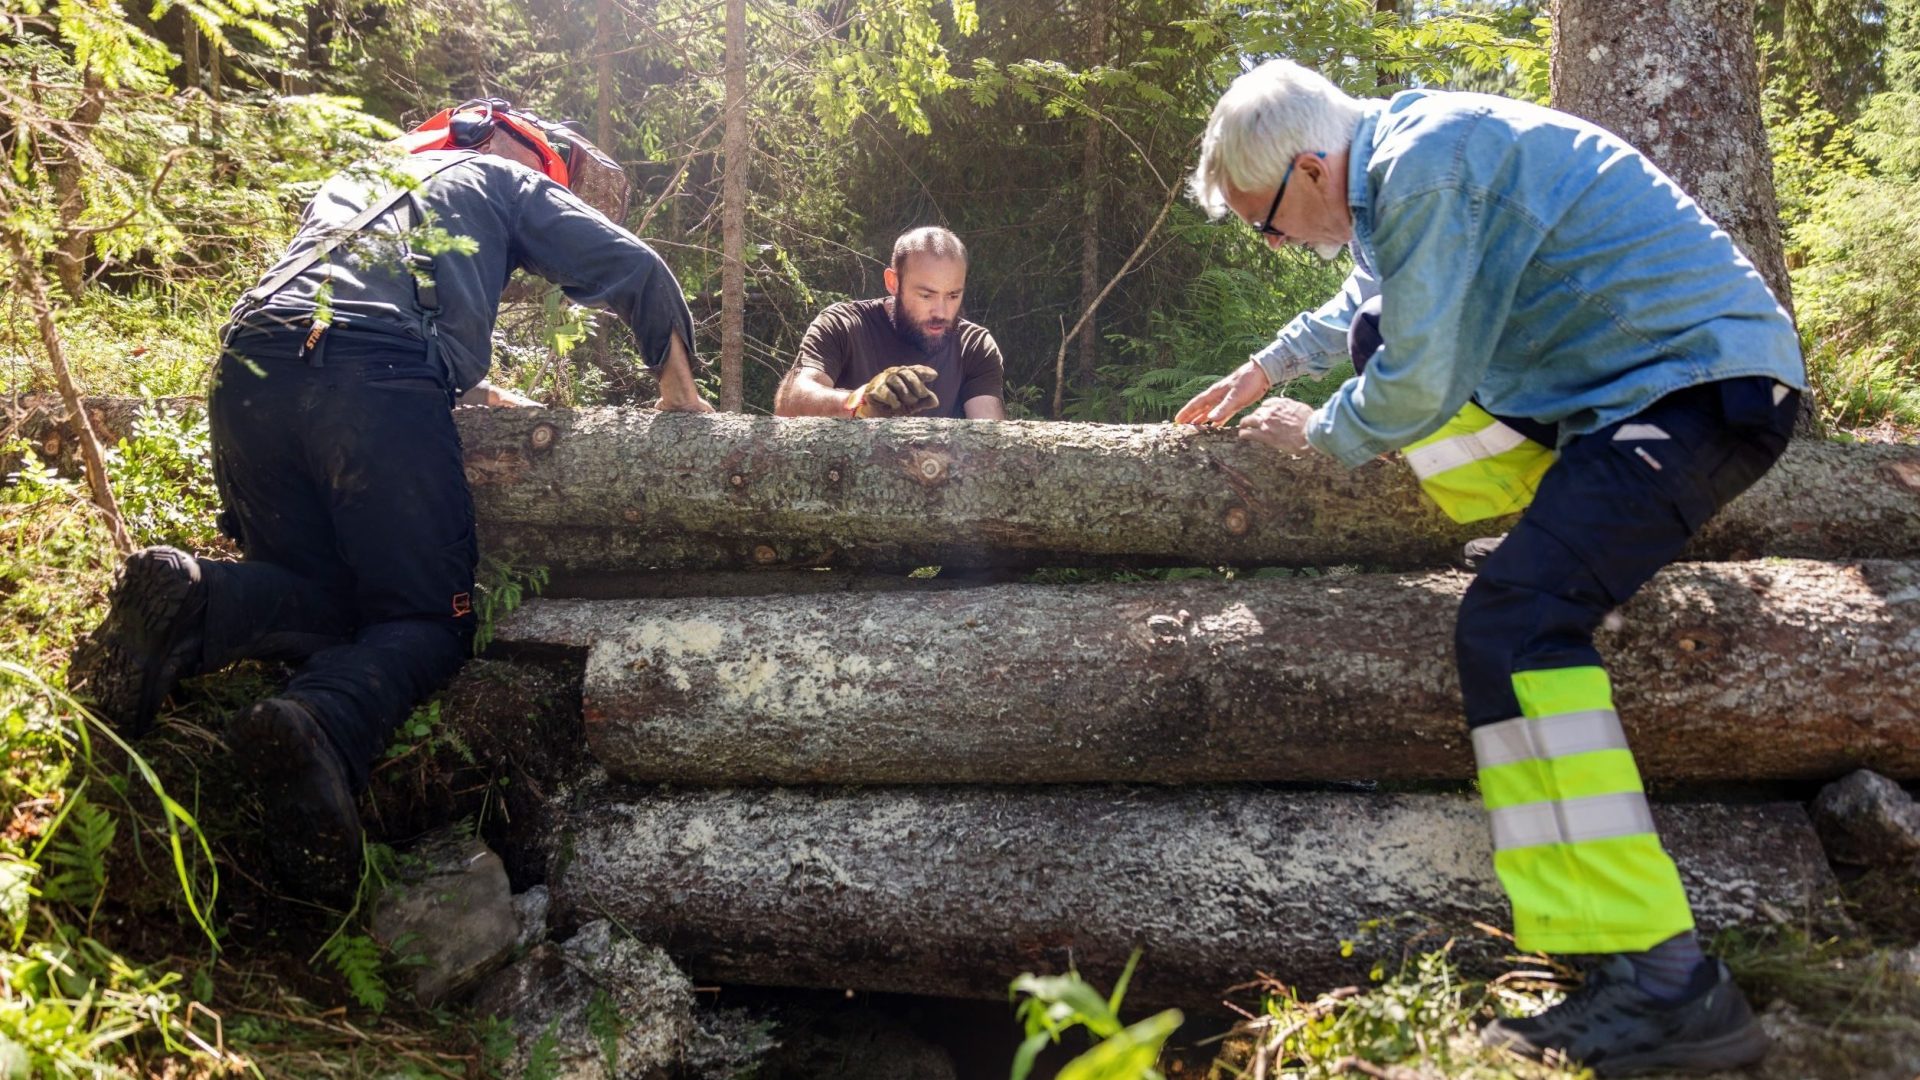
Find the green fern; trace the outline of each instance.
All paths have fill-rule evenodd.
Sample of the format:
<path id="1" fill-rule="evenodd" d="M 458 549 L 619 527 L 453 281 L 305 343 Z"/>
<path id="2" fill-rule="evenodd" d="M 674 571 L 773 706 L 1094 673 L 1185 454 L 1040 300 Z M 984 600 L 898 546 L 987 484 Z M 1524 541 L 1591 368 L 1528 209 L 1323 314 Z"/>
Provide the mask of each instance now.
<path id="1" fill-rule="evenodd" d="M 322 952 L 329 963 L 346 979 L 350 993 L 356 1002 L 377 1013 L 383 1010 L 389 998 L 389 990 L 381 974 L 383 955 L 380 944 L 368 935 L 342 933 L 334 936 L 323 947 Z"/>
<path id="2" fill-rule="evenodd" d="M 492 641 L 497 620 L 518 608 L 529 594 L 538 596 L 549 583 L 549 570 L 543 566 L 522 569 L 497 559 L 489 558 L 483 561 L 476 585 L 478 624 L 473 643 L 473 655 L 480 655 Z"/>
<path id="3" fill-rule="evenodd" d="M 618 1006 L 604 990 L 597 990 L 589 1001 L 586 1016 L 588 1030 L 600 1047 L 609 1077 L 621 1075 L 618 1067 L 620 1039 L 624 1029 Z"/>
<path id="4" fill-rule="evenodd" d="M 42 887 L 44 897 L 51 901 L 69 903 L 81 908 L 90 908 L 105 890 L 107 877 L 106 860 L 117 833 L 117 823 L 110 812 L 80 795 L 75 795 L 64 826 L 46 853 L 45 862 L 53 871 Z"/>
<path id="5" fill-rule="evenodd" d="M 560 1065 L 555 1021 L 547 1026 L 529 1048 L 523 1080 L 555 1080 L 559 1075 Z"/>

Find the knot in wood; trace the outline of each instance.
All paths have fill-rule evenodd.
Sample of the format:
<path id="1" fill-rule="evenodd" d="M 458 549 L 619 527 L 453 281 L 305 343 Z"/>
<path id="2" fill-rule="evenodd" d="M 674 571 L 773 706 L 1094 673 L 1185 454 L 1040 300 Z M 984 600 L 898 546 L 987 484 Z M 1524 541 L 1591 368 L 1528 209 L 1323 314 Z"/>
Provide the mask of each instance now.
<path id="1" fill-rule="evenodd" d="M 762 544 L 754 546 L 753 557 L 756 562 L 763 565 L 772 563 L 778 560 L 778 553 L 771 545 Z"/>
<path id="2" fill-rule="evenodd" d="M 905 468 L 908 476 L 923 487 L 933 487 L 944 483 L 949 479 L 951 459 L 945 452 L 920 449 L 910 453 L 905 462 Z"/>
<path id="3" fill-rule="evenodd" d="M 827 479 L 833 483 L 838 483 L 841 479 L 841 471 L 837 468 L 830 468 L 827 473 Z"/>
<path id="4" fill-rule="evenodd" d="M 529 444 L 536 451 L 545 450 L 551 447 L 557 439 L 557 431 L 551 423 L 542 422 L 534 427 L 528 438 Z"/>
<path id="5" fill-rule="evenodd" d="M 1240 505 L 1235 505 L 1229 507 L 1224 513 L 1222 519 L 1223 526 L 1229 534 L 1237 537 L 1246 535 L 1251 528 L 1251 516 L 1246 508 Z"/>
<path id="6" fill-rule="evenodd" d="M 743 474 L 735 473 L 729 477 L 729 483 L 735 488 L 743 488 L 746 483 L 746 479 Z"/>
<path id="7" fill-rule="evenodd" d="M 1884 467 L 1886 474 L 1893 483 L 1912 492 L 1920 493 L 1920 463 L 1909 461 L 1888 462 Z"/>
<path id="8" fill-rule="evenodd" d="M 464 472 L 466 479 L 470 485 L 477 485 L 483 482 L 484 474 L 482 470 L 474 466 L 470 465 L 465 467 Z"/>
<path id="9" fill-rule="evenodd" d="M 42 456 L 49 459 L 57 457 L 60 453 L 63 446 L 63 439 L 58 431 L 48 433 L 42 444 Z"/>
<path id="10" fill-rule="evenodd" d="M 622 516 L 623 520 L 630 524 L 638 524 L 642 519 L 642 514 L 639 508 L 635 507 L 628 507 L 623 511 Z"/>

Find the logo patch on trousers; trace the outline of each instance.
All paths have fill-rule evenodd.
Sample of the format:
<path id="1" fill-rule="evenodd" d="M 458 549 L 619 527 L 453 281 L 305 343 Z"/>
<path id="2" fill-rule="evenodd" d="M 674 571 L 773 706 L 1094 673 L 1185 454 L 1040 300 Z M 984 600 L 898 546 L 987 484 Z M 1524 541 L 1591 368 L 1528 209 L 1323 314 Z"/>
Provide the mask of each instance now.
<path id="1" fill-rule="evenodd" d="M 473 610 L 471 594 L 467 591 L 453 595 L 452 600 L 452 611 L 454 618 L 463 617 L 471 614 Z"/>

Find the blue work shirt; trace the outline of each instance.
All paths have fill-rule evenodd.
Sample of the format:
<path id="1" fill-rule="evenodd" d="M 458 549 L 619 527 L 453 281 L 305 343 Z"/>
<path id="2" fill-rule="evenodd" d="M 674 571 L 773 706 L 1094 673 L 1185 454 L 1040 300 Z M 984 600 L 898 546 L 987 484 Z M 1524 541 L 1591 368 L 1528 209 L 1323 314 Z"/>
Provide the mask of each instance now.
<path id="1" fill-rule="evenodd" d="M 1428 436 L 1473 398 L 1489 412 L 1559 424 L 1561 443 L 1638 413 L 1671 392 L 1704 382 L 1761 375 L 1804 390 L 1804 367 L 1793 326 L 1753 266 L 1695 202 L 1646 158 L 1609 132 L 1565 113 L 1493 96 L 1415 89 L 1373 108 L 1357 127 L 1348 162 L 1355 270 L 1338 294 L 1320 309 L 1297 316 L 1255 359 L 1277 386 L 1301 374 L 1322 373 L 1347 356 L 1346 330 L 1358 305 L 1376 292 L 1381 296 L 1383 351 L 1314 413 L 1307 430 L 1308 443 L 1352 467 Z"/>

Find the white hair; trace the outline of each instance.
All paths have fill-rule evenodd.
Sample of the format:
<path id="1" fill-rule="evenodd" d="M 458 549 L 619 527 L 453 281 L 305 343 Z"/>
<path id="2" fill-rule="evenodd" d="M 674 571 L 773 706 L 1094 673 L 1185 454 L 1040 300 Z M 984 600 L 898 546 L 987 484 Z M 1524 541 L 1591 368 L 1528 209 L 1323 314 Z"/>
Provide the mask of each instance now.
<path id="1" fill-rule="evenodd" d="M 1213 108 L 1202 143 L 1199 161 L 1190 181 L 1191 194 L 1215 219 L 1227 211 L 1225 188 L 1228 182 L 1243 192 L 1277 188 L 1290 162 L 1303 152 L 1346 152 L 1363 113 L 1363 105 L 1322 76 L 1290 61 L 1276 58 L 1238 76 Z"/>

